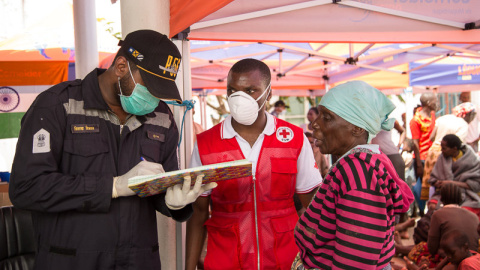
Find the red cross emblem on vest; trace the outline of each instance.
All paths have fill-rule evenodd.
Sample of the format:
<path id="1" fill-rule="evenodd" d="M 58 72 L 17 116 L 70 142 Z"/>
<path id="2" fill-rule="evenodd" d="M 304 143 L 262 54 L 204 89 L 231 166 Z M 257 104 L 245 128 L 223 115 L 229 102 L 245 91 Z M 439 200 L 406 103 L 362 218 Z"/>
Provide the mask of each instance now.
<path id="1" fill-rule="evenodd" d="M 279 141 L 285 143 L 290 141 L 293 139 L 294 135 L 293 131 L 288 127 L 279 127 L 276 132 L 276 136 Z"/>

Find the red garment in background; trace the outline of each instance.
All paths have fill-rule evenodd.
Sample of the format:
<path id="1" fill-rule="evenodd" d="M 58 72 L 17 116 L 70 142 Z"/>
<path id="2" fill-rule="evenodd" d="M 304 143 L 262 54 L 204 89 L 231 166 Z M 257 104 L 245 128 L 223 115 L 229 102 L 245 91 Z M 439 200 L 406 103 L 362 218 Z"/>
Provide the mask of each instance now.
<path id="1" fill-rule="evenodd" d="M 430 118 L 425 117 L 420 114 L 421 108 L 417 110 L 414 116 L 410 122 L 410 128 L 413 140 L 418 139 L 419 143 L 420 159 L 425 160 L 427 156 L 428 149 L 430 148 L 433 143 L 430 139 L 430 136 L 434 128 L 435 124 L 435 112 L 432 112 Z"/>
<path id="2" fill-rule="evenodd" d="M 480 269 L 480 254 L 474 251 L 471 251 L 472 255 L 472 256 L 465 259 L 460 263 L 457 269 L 458 270 L 476 270 Z"/>

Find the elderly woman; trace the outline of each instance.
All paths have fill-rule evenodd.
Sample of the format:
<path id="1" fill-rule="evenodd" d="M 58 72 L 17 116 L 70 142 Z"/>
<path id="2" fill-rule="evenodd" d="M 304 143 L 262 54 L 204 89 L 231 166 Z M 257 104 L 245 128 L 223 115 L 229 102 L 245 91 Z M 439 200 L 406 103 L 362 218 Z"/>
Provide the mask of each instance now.
<path id="1" fill-rule="evenodd" d="M 441 142 L 441 153 L 434 167 L 428 182 L 436 188 L 436 194 L 438 194 L 440 189 L 447 183 L 453 183 L 461 188 L 464 199 L 461 206 L 475 213 L 480 219 L 480 197 L 477 192 L 480 192 L 480 161 L 477 156 L 469 145 L 463 144 L 461 140 L 456 135 L 451 134 L 444 136 Z"/>
<path id="2" fill-rule="evenodd" d="M 307 209 L 298 222 L 295 231 L 295 239 L 300 251 L 292 266 L 292 269 L 308 269 L 312 268 L 327 269 L 391 269 L 390 261 L 395 252 L 394 245 L 394 215 L 407 211 L 413 199 L 413 194 L 405 182 L 401 180 L 387 156 L 380 151 L 378 145 L 369 145 L 370 140 L 381 130 L 389 130 L 393 127 L 394 119 L 386 119 L 395 107 L 384 94 L 366 83 L 359 81 L 353 81 L 332 88 L 322 99 L 318 108 L 320 113 L 313 123 L 315 141 L 322 153 L 338 155 L 339 159 L 329 170 L 323 184 Z"/>

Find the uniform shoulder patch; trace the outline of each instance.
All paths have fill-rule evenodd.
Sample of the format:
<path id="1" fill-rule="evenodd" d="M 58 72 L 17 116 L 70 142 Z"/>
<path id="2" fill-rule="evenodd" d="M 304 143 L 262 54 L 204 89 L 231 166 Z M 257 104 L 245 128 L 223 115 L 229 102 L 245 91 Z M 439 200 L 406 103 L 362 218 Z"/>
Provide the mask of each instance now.
<path id="1" fill-rule="evenodd" d="M 279 127 L 276 132 L 276 136 L 279 141 L 284 143 L 289 142 L 293 139 L 294 135 L 294 134 L 291 128 L 287 127 Z"/>
<path id="2" fill-rule="evenodd" d="M 50 152 L 50 133 L 44 129 L 43 128 L 33 135 L 33 144 L 32 153 L 46 153 Z"/>

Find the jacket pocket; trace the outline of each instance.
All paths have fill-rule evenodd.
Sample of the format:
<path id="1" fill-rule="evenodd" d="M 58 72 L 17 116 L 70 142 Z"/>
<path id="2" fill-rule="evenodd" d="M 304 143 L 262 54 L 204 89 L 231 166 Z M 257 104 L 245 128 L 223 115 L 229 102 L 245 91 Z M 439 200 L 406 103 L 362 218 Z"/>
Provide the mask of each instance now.
<path id="1" fill-rule="evenodd" d="M 63 147 L 64 156 L 62 159 L 62 171 L 67 172 L 70 174 L 82 174 L 87 172 L 104 173 L 112 171 L 112 168 L 105 164 L 110 164 L 109 155 L 109 145 L 98 136 L 85 136 L 89 138 L 77 138 L 70 140 L 65 140 Z"/>
<path id="2" fill-rule="evenodd" d="M 152 162 L 160 163 L 161 159 L 161 145 L 159 142 L 150 141 L 141 143 L 141 156 L 145 158 L 147 161 Z"/>
<path id="3" fill-rule="evenodd" d="M 71 154 L 85 157 L 89 157 L 97 155 L 103 153 L 109 152 L 108 145 L 102 140 L 96 136 L 90 139 L 84 138 L 80 139 L 66 140 L 64 142 L 64 151 Z"/>
<path id="4" fill-rule="evenodd" d="M 237 219 L 221 218 L 210 218 L 205 224 L 207 228 L 208 234 L 207 254 L 206 255 L 204 264 L 206 269 L 226 269 L 224 270 L 233 269 L 241 269 L 240 257 L 241 251 L 239 228 Z"/>
<path id="5" fill-rule="evenodd" d="M 295 187 L 297 168 L 297 160 L 292 158 L 275 158 L 271 157 L 271 166 L 272 170 L 271 174 L 272 178 L 271 187 L 271 191 L 272 199 L 284 199 L 293 197 Z"/>
<path id="6" fill-rule="evenodd" d="M 274 234 L 274 249 L 277 266 L 281 269 L 290 269 L 291 266 L 295 257 L 298 252 L 298 249 L 295 243 L 294 236 L 294 229 L 298 220 L 298 215 L 295 213 L 284 217 L 272 218 L 271 223 Z"/>

